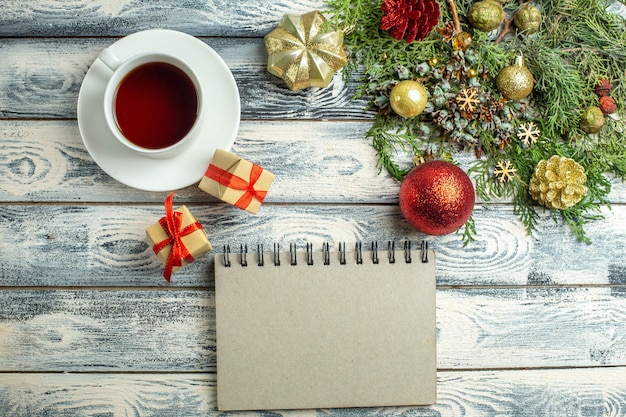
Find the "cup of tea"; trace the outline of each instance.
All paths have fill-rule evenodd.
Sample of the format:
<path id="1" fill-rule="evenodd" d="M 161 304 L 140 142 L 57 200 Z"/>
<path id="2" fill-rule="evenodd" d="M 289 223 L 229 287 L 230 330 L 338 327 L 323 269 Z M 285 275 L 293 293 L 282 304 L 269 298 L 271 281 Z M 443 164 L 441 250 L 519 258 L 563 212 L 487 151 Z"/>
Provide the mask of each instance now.
<path id="1" fill-rule="evenodd" d="M 124 60 L 120 59 L 108 49 L 104 49 L 98 57 L 112 72 L 105 89 L 104 98 L 105 119 L 112 133 L 118 141 L 131 150 L 148 157 L 161 158 L 173 156 L 182 151 L 193 139 L 195 130 L 200 122 L 202 113 L 202 90 L 197 76 L 189 66 L 179 59 L 171 55 L 158 52 L 147 52 L 136 55 Z"/>

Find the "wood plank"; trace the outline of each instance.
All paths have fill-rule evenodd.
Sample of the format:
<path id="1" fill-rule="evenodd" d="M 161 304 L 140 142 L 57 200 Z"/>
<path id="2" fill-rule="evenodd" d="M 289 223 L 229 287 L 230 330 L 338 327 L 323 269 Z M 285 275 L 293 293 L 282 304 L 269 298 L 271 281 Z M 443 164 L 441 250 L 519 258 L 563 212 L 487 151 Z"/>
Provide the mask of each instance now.
<path id="1" fill-rule="evenodd" d="M 476 241 L 464 248 L 458 234 L 430 237 L 417 233 L 402 217 L 397 206 L 361 205 L 264 205 L 256 216 L 225 204 L 194 204 L 189 208 L 205 227 L 216 253 L 222 252 L 223 245 L 229 244 L 238 250 L 240 244 L 247 243 L 252 251 L 261 243 L 268 249 L 276 242 L 285 245 L 296 242 L 303 249 L 306 242 L 313 242 L 319 251 L 323 242 L 346 242 L 351 249 L 357 240 L 369 244 L 373 239 L 383 243 L 390 239 L 399 242 L 408 238 L 415 242 L 427 238 L 438 253 L 437 266 L 438 284 L 461 286 L 488 285 L 601 285 L 625 284 L 626 261 L 623 256 L 626 251 L 626 206 L 617 205 L 605 213 L 606 219 L 588 224 L 588 234 L 597 244 L 587 245 L 577 242 L 565 226 L 554 223 L 550 216 L 544 215 L 535 233 L 529 237 L 508 206 L 495 206 L 488 209 L 477 207 L 474 216 L 479 234 Z M 154 255 L 145 238 L 145 229 L 164 215 L 162 207 L 102 205 L 93 206 L 9 205 L 0 207 L 0 286 L 151 286 L 168 285 L 161 277 L 163 266 Z M 213 284 L 213 254 L 209 253 L 175 273 L 171 286 L 203 286 L 211 288 Z"/>
<path id="2" fill-rule="evenodd" d="M 241 124 L 232 152 L 261 165 L 277 175 L 267 197 L 266 202 L 331 203 L 366 203 L 397 204 L 399 184 L 385 172 L 380 172 L 376 166 L 377 156 L 365 134 L 371 125 L 369 121 L 292 121 L 285 123 L 280 121 L 244 120 Z M 129 188 L 114 180 L 99 168 L 85 149 L 75 121 L 44 121 L 0 120 L 0 170 L 4 173 L 0 177 L 0 202 L 57 202 L 161 202 L 164 198 L 162 193 L 145 192 Z M 203 203 L 216 201 L 193 185 L 177 192 L 177 201 Z M 609 199 L 613 204 L 626 203 L 626 184 L 614 179 Z M 458 154 L 457 159 L 466 170 L 475 159 L 472 153 Z M 406 156 L 406 164 L 410 167 L 410 157 Z"/>
<path id="3" fill-rule="evenodd" d="M 142 370 L 192 370 L 215 369 L 215 341 L 214 296 L 205 291 L 0 291 L 1 304 L 0 311 L 0 364 L 0 370 Z"/>
<path id="4" fill-rule="evenodd" d="M 535 417 L 543 415 L 593 416 L 614 417 L 623 415 L 626 408 L 626 368 L 613 368 L 504 371 L 452 372 L 442 371 L 438 372 L 438 402 L 430 407 L 405 407 L 311 410 L 235 413 L 221 413 L 216 410 L 216 374 L 3 374 L 0 380 L 0 415 L 62 415 L 71 409 L 74 416 L 113 415 L 162 416 L 183 415 L 188 417 L 241 415 L 252 416 L 368 416 L 391 417 L 395 416 L 450 417 L 462 415 Z"/>
<path id="5" fill-rule="evenodd" d="M 283 0 L 279 1 L 263 0 L 236 2 L 227 0 L 180 2 L 174 0 L 162 1 L 157 5 L 152 2 L 138 2 L 130 0 L 91 0 L 78 2 L 73 0 L 39 0 L 35 2 L 21 2 L 17 0 L 3 0 L 0 4 L 0 36 L 114 36 L 123 35 L 139 30 L 157 27 L 163 27 L 186 31 L 198 36 L 262 36 L 271 30 L 285 13 L 298 14 L 321 8 L 325 3 L 315 0 Z"/>
<path id="6" fill-rule="evenodd" d="M 4 63 L 0 68 L 0 118 L 75 118 L 78 95 L 85 74 L 101 50 L 116 42 L 118 38 L 103 39 L 79 38 L 48 38 L 40 39 L 27 38 L 23 39 L 3 39 L 0 51 L 0 61 Z M 344 84 L 340 74 L 336 75 L 332 85 L 323 89 L 316 88 L 293 92 L 288 89 L 283 81 L 267 72 L 267 53 L 262 39 L 201 38 L 224 59 L 234 76 L 240 91 L 242 118 L 265 119 L 279 118 L 304 119 L 348 119 L 353 118 L 372 119 L 372 115 L 364 110 L 366 103 L 362 100 L 353 100 L 355 83 Z"/>
<path id="7" fill-rule="evenodd" d="M 289 92 L 279 79 L 266 73 L 262 38 L 285 12 L 308 12 L 323 3 L 318 0 L 161 2 L 155 3 L 126 0 L 43 0 L 35 2 L 1 1 L 0 6 L 0 119 L 0 202 L 0 415 L 223 415 L 215 410 L 215 374 L 216 362 L 212 266 L 224 243 L 314 242 L 319 249 L 322 241 L 421 239 L 402 219 L 396 206 L 398 184 L 374 168 L 375 155 L 364 135 L 372 121 L 362 101 L 351 102 L 354 83 L 344 84 L 338 75 L 329 89 Z M 537 232 L 528 237 L 508 204 L 475 209 L 479 240 L 465 249 L 456 235 L 429 238 L 438 254 L 439 403 L 433 407 L 308 411 L 314 415 L 521 416 L 555 415 L 624 416 L 626 396 L 626 260 L 626 185 L 617 182 L 611 197 L 613 211 L 602 211 L 608 217 L 587 227 L 595 246 L 576 243 L 566 229 L 543 214 Z M 219 52 L 233 71 L 241 92 L 243 123 L 233 151 L 268 168 L 279 175 L 260 214 L 255 217 L 218 202 L 192 186 L 177 193 L 176 203 L 187 203 L 206 226 L 217 250 L 178 272 L 169 288 L 161 277 L 162 268 L 145 241 L 144 229 L 162 215 L 160 204 L 165 195 L 129 189 L 108 177 L 87 154 L 78 134 L 75 106 L 82 79 L 99 51 L 125 34 L 152 27 L 167 27 L 196 35 Z M 299 412 L 278 412 L 285 415 L 303 415 Z"/>
<path id="8" fill-rule="evenodd" d="M 185 31 L 197 36 L 227 36 L 240 37 L 263 36 L 273 28 L 285 13 L 299 14 L 318 9 L 323 10 L 326 2 L 318 0 L 259 0 L 243 2 L 235 2 L 226 0 L 214 1 L 199 1 L 182 3 L 172 0 L 160 1 L 158 6 L 148 2 L 137 2 L 130 0 L 93 0 L 77 2 L 72 0 L 39 0 L 35 2 L 22 2 L 18 0 L 4 0 L 0 5 L 0 36 L 118 36 L 145 29 L 156 27 L 163 27 Z M 610 11 L 626 15 L 623 7 L 616 1 L 609 7 Z"/>
<path id="9" fill-rule="evenodd" d="M 39 371 L 116 371 L 151 372 L 214 371 L 216 363 L 214 292 L 199 290 L 67 290 L 1 290 L 0 298 L 0 372 Z M 437 295 L 437 344 L 439 369 L 514 369 L 558 367 L 626 366 L 626 291 L 622 288 L 545 288 L 439 289 Z"/>
<path id="10" fill-rule="evenodd" d="M 271 202 L 334 202 L 388 203 L 397 201 L 399 184 L 385 173 L 379 174 L 374 150 L 365 136 L 369 123 L 296 122 L 242 121 L 232 152 L 259 164 L 277 175 L 266 201 Z M 112 179 L 96 165 L 83 144 L 75 121 L 0 121 L 0 168 L 5 174 L 0 177 L 0 201 L 63 201 L 98 202 L 115 201 L 158 202 L 163 200 L 163 193 L 142 192 L 125 186 Z M 193 185 L 177 193 L 179 201 L 216 201 Z"/>

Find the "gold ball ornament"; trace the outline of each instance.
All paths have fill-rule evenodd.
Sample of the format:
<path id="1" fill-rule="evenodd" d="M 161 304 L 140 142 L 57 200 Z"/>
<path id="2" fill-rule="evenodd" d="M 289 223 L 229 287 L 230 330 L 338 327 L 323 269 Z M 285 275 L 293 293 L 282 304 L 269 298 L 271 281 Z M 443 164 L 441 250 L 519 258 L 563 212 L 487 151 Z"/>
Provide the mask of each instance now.
<path id="1" fill-rule="evenodd" d="M 583 167 L 572 159 L 555 155 L 548 160 L 541 160 L 538 164 L 530 180 L 529 187 L 529 191 L 532 197 L 540 204 L 550 209 L 566 209 L 575 205 L 586 195 L 588 190 L 585 184 L 587 178 Z"/>
<path id="2" fill-rule="evenodd" d="M 429 66 L 434 67 L 438 65 L 439 63 L 439 61 L 438 57 L 434 56 L 430 58 L 428 62 L 429 64 Z"/>
<path id="3" fill-rule="evenodd" d="M 579 124 L 582 130 L 589 134 L 598 133 L 601 129 L 605 123 L 605 119 L 604 115 L 602 111 L 599 107 L 593 106 L 588 106 L 583 110 L 581 114 L 581 118 Z"/>
<path id="4" fill-rule="evenodd" d="M 520 100 L 525 98 L 531 93 L 534 86 L 534 78 L 532 74 L 524 64 L 522 55 L 517 55 L 516 58 L 515 63 L 504 68 L 500 71 L 496 78 L 496 84 L 497 88 L 504 97 L 509 100 Z"/>
<path id="5" fill-rule="evenodd" d="M 420 82 L 412 80 L 404 80 L 395 85 L 391 90 L 389 99 L 391 107 L 395 113 L 403 117 L 408 118 L 414 117 L 422 113 L 426 106 L 428 95 L 426 89 Z"/>
<path id="6" fill-rule="evenodd" d="M 468 19 L 471 25 L 475 28 L 482 31 L 489 32 L 499 27 L 505 19 L 505 12 L 500 2 L 493 0 L 484 0 L 473 3 L 468 12 Z"/>

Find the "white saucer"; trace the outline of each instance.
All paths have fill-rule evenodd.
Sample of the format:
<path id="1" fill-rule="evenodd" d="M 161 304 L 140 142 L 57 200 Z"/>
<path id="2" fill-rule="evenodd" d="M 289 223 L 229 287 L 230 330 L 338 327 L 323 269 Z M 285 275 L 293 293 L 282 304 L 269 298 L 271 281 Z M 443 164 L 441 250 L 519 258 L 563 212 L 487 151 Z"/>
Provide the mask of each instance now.
<path id="1" fill-rule="evenodd" d="M 118 181 L 132 187 L 149 191 L 172 191 L 199 182 L 208 166 L 216 149 L 229 150 L 234 142 L 240 123 L 240 99 L 236 83 L 227 65 L 214 50 L 197 38 L 177 31 L 157 29 L 138 32 L 121 39 L 108 48 L 122 59 L 150 50 L 170 53 L 187 63 L 197 74 L 205 94 L 205 115 L 196 133 L 200 136 L 178 155 L 164 159 L 156 159 L 137 154 L 118 142 L 108 128 L 104 115 L 104 90 L 111 71 L 97 58 L 86 74 L 79 93 L 77 114 L 80 133 L 87 150 L 95 161 L 105 172 Z"/>

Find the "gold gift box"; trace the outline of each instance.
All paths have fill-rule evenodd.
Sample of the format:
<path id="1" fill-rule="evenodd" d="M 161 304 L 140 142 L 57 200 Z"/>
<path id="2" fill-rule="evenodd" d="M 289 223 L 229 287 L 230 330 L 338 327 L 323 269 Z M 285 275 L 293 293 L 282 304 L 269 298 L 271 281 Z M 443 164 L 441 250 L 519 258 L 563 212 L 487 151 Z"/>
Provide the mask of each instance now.
<path id="1" fill-rule="evenodd" d="M 329 31 L 325 30 L 326 18 L 318 11 L 314 11 L 299 15 L 285 14 L 281 20 L 279 25 L 265 37 L 264 41 L 268 54 L 267 70 L 285 81 L 287 85 L 293 92 L 309 87 L 315 87 L 326 88 L 330 83 L 335 73 L 347 64 L 347 56 L 343 44 L 343 31 Z"/>
<path id="2" fill-rule="evenodd" d="M 212 161 L 199 184 L 199 188 L 205 192 L 226 202 L 253 214 L 257 213 L 275 177 L 274 174 L 251 162 L 226 151 L 217 149 Z"/>
<path id="3" fill-rule="evenodd" d="M 199 228 L 179 239 L 194 260 L 201 256 L 207 252 L 212 250 L 212 246 L 204 228 Z M 170 238 L 170 236 L 161 223 L 166 218 L 164 217 L 145 230 L 149 242 L 152 247 Z M 173 211 L 182 213 L 180 231 L 192 224 L 197 223 L 197 220 L 185 205 Z M 166 266 L 174 244 L 170 243 L 155 254 Z M 189 263 L 183 259 L 181 267 L 174 266 L 172 272 Z M 169 283 L 169 277 L 166 277 Z"/>

